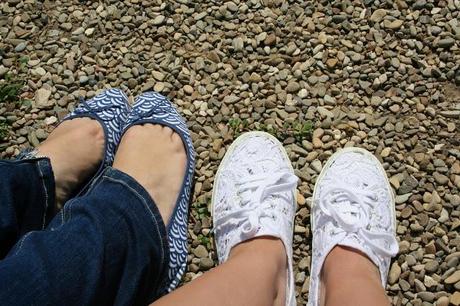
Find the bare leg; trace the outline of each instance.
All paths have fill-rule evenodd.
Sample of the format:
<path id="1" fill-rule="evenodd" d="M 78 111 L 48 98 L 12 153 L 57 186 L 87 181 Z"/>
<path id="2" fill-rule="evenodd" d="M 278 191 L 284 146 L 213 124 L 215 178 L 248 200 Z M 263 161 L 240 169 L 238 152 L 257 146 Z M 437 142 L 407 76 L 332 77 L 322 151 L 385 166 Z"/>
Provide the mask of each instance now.
<path id="1" fill-rule="evenodd" d="M 221 306 L 239 306 L 243 305 L 262 306 L 294 304 L 295 296 L 292 275 L 290 264 L 292 256 L 291 244 L 292 226 L 295 210 L 294 196 L 297 178 L 289 167 L 289 163 L 281 144 L 273 137 L 264 133 L 256 132 L 243 135 L 228 149 L 227 157 L 220 166 L 214 182 L 213 199 L 213 218 L 217 252 L 222 264 L 190 283 L 180 288 L 152 304 L 156 306 L 180 305 L 193 306 L 217 305 Z"/>
<path id="2" fill-rule="evenodd" d="M 325 290 L 322 290 L 321 299 L 322 305 L 331 306 L 337 305 L 344 306 L 358 306 L 362 305 L 385 306 L 389 305 L 389 301 L 382 286 L 378 268 L 368 258 L 368 257 L 360 252 L 347 247 L 337 246 L 327 255 L 322 271 L 322 280 L 321 287 Z"/>
<path id="3" fill-rule="evenodd" d="M 160 306 L 176 305 L 199 306 L 213 305 L 232 306 L 250 305 L 254 306 L 285 305 L 286 276 L 286 254 L 282 242 L 276 238 L 266 237 L 250 240 L 242 243 L 233 248 L 227 261 L 190 283 L 180 288 L 151 305 Z"/>

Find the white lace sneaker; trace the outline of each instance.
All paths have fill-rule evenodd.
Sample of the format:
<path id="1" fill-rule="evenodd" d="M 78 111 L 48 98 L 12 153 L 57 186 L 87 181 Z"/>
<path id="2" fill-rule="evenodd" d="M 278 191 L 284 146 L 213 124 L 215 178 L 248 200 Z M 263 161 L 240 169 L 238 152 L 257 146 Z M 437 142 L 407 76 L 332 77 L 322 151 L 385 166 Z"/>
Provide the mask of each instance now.
<path id="1" fill-rule="evenodd" d="M 398 245 L 395 235 L 396 224 L 394 208 L 394 197 L 384 169 L 378 160 L 368 151 L 358 148 L 346 148 L 333 155 L 328 161 L 317 179 L 313 196 L 311 222 L 313 237 L 311 273 L 308 305 L 319 305 L 320 289 L 320 275 L 325 258 L 335 245 L 347 246 L 359 250 L 367 255 L 379 269 L 382 283 L 385 288 L 391 258 L 398 253 Z"/>
<path id="2" fill-rule="evenodd" d="M 216 245 L 219 262 L 221 263 L 226 261 L 232 248 L 242 242 L 260 236 L 271 236 L 279 238 L 283 243 L 286 250 L 288 263 L 287 272 L 286 306 L 295 305 L 295 290 L 293 277 L 292 254 L 293 221 L 296 209 L 296 188 L 298 179 L 294 174 L 290 161 L 282 145 L 275 137 L 263 132 L 250 132 L 242 135 L 231 145 L 222 161 L 216 174 L 212 198 L 212 212 Z"/>

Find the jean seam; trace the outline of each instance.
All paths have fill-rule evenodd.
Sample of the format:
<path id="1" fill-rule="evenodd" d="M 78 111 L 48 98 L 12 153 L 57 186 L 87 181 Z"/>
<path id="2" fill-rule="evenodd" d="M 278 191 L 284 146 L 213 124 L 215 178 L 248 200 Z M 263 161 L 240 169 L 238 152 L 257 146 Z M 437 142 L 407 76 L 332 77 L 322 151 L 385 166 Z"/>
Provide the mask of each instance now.
<path id="1" fill-rule="evenodd" d="M 66 205 L 65 205 L 62 210 L 61 213 L 61 224 L 62 226 L 65 222 L 64 217 L 64 213 Z"/>
<path id="2" fill-rule="evenodd" d="M 92 190 L 93 190 L 100 184 L 102 180 L 98 179 L 99 178 L 94 178 L 90 185 L 89 186 L 87 190 L 84 194 L 85 195 L 89 194 Z"/>
<path id="3" fill-rule="evenodd" d="M 97 178 L 101 177 L 99 176 L 101 175 L 97 175 L 97 176 L 93 178 L 87 189 L 87 191 L 83 194 L 87 194 L 91 191 L 95 189 L 100 183 L 101 185 L 101 180 Z"/>
<path id="4" fill-rule="evenodd" d="M 158 233 L 160 233 L 160 230 L 158 226 L 157 221 L 154 214 L 146 202 L 143 196 L 137 192 L 137 191 L 122 180 L 120 180 L 104 175 L 103 174 L 103 178 L 105 178 L 111 181 L 121 184 L 126 187 L 132 192 L 139 198 L 149 213 Z M 163 266 L 165 259 L 163 248 L 161 248 L 161 263 Z M 159 235 L 162 242 L 162 246 L 166 248 L 168 247 L 165 243 L 163 235 Z"/>
<path id="5" fill-rule="evenodd" d="M 68 206 L 67 204 L 67 207 L 68 215 L 67 222 L 71 221 L 72 217 L 72 211 L 71 213 L 72 209 L 73 205 L 71 205 L 75 202 L 71 202 L 71 204 L 70 202 Z"/>
<path id="6" fill-rule="evenodd" d="M 15 255 L 17 255 L 21 249 L 25 240 L 32 232 L 27 232 L 29 233 L 26 233 L 23 237 L 17 244 L 18 246 L 16 252 L 15 250 Z"/>
<path id="7" fill-rule="evenodd" d="M 49 200 L 48 189 L 45 183 L 45 181 L 42 169 L 41 168 L 41 163 L 40 159 L 37 164 L 37 168 L 40 174 L 41 180 L 45 195 L 45 205 L 42 220 L 42 229 L 46 228 L 45 227 L 46 221 L 46 215 L 49 205 Z"/>
<path id="8" fill-rule="evenodd" d="M 72 215 L 71 211 L 74 203 L 73 199 L 69 201 L 65 204 L 65 205 L 62 210 L 62 218 L 61 216 L 62 225 L 71 220 L 72 219 Z"/>

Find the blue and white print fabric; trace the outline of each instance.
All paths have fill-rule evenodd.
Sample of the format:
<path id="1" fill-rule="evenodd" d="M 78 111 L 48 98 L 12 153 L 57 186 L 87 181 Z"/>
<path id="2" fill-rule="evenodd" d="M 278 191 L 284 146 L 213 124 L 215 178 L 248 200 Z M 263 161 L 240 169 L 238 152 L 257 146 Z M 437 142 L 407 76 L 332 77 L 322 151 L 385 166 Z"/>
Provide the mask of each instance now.
<path id="1" fill-rule="evenodd" d="M 185 121 L 168 99 L 156 92 L 146 92 L 136 98 L 131 112 L 127 120 L 124 130 L 127 130 L 130 126 L 138 124 L 149 123 L 157 124 L 170 127 L 180 136 L 184 144 L 187 156 L 187 163 L 184 181 L 172 215 L 167 226 L 167 231 L 170 255 L 168 277 L 168 290 L 171 291 L 178 285 L 186 269 L 186 265 L 188 252 L 187 243 L 187 231 L 189 204 L 191 195 L 191 191 L 195 165 L 195 153 L 190 133 Z"/>

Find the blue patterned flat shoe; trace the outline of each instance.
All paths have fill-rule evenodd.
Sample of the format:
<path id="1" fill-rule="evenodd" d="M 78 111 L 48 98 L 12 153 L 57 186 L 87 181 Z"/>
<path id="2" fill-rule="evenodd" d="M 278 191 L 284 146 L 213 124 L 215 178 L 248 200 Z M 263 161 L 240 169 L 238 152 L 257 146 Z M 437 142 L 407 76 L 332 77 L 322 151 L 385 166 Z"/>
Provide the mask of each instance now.
<path id="1" fill-rule="evenodd" d="M 106 167 L 112 165 L 115 153 L 119 143 L 124 125 L 130 111 L 130 106 L 127 98 L 124 92 L 119 89 L 109 89 L 87 101 L 81 100 L 79 105 L 60 122 L 61 123 L 68 120 L 87 117 L 97 120 L 103 128 L 105 137 L 105 144 L 103 160 L 98 170 L 94 176 L 96 176 Z M 18 155 L 17 159 L 25 159 L 39 157 L 37 150 L 31 149 L 26 149 Z"/>
<path id="2" fill-rule="evenodd" d="M 167 98 L 155 92 L 146 92 L 136 98 L 135 103 L 125 125 L 124 132 L 132 126 L 146 123 L 157 124 L 170 127 L 180 136 L 186 149 L 187 163 L 184 181 L 173 212 L 167 225 L 167 231 L 170 255 L 168 277 L 168 291 L 172 291 L 179 283 L 185 271 L 188 253 L 187 244 L 187 229 L 189 205 L 193 177 L 195 164 L 195 154 L 190 133 L 184 120 Z"/>

